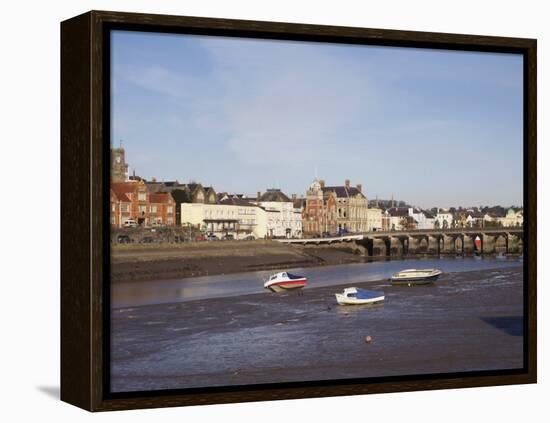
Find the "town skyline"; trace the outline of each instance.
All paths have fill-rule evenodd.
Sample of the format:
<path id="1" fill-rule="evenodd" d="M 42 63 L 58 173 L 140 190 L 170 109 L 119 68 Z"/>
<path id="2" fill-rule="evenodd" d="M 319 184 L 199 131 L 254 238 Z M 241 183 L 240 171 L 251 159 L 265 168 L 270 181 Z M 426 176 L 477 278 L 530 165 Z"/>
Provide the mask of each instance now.
<path id="1" fill-rule="evenodd" d="M 113 38 L 113 110 L 111 139 L 114 147 L 122 140 L 132 167 L 145 179 L 195 181 L 222 191 L 251 195 L 269 188 L 279 188 L 288 193 L 303 193 L 316 176 L 330 184 L 343 184 L 345 178 L 362 185 L 369 200 L 397 198 L 423 208 L 463 205 L 523 205 L 522 61 L 520 55 L 290 42 L 214 37 L 159 35 L 115 31 Z"/>
<path id="2" fill-rule="evenodd" d="M 309 185 L 301 192 L 290 192 L 281 187 L 270 186 L 258 188 L 255 192 L 247 192 L 239 191 L 231 192 L 223 189 L 219 190 L 215 185 L 205 183 L 199 180 L 186 180 L 178 178 L 172 179 L 157 178 L 155 176 L 148 178 L 129 170 L 129 178 L 138 180 L 142 179 L 147 182 L 170 183 L 175 182 L 192 185 L 197 184 L 206 187 L 211 187 L 219 194 L 225 193 L 230 196 L 241 196 L 244 198 L 254 198 L 260 193 L 264 193 L 275 190 L 279 191 L 291 198 L 296 195 L 298 199 L 304 199 Z M 417 208 L 428 211 L 435 209 L 449 210 L 454 209 L 461 210 L 503 207 L 503 209 L 514 208 L 523 208 L 523 203 L 505 204 L 487 204 L 485 203 L 476 205 L 472 204 L 454 204 L 447 206 L 421 206 L 407 199 L 396 198 L 392 195 L 389 197 L 369 196 L 367 192 L 362 192 L 368 200 L 369 206 L 378 202 L 389 204 L 393 202 L 394 206 L 380 207 L 384 209 L 391 207 L 410 207 Z M 338 183 L 327 183 L 327 186 L 335 186 L 344 185 L 347 181 L 352 182 L 346 179 Z M 318 181 L 328 182 L 323 179 L 315 176 L 309 184 Z M 363 185 L 359 184 L 363 188 Z"/>

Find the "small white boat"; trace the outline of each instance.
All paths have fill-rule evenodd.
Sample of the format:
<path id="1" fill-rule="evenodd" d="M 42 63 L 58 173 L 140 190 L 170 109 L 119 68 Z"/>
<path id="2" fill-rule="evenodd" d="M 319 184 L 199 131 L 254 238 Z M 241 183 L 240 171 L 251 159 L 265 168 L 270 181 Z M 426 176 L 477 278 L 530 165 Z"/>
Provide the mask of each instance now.
<path id="1" fill-rule="evenodd" d="M 297 289 L 303 288 L 307 283 L 307 278 L 303 276 L 296 275 L 285 272 L 281 272 L 270 276 L 270 277 L 264 284 L 264 288 L 272 290 L 274 292 L 280 292 L 288 290 Z"/>
<path id="2" fill-rule="evenodd" d="M 437 269 L 407 269 L 396 273 L 392 275 L 391 280 L 393 284 L 425 284 L 430 283 L 436 280 L 443 272 Z"/>
<path id="3" fill-rule="evenodd" d="M 374 304 L 383 301 L 385 297 L 383 292 L 366 290 L 359 288 L 352 287 L 348 288 L 345 288 L 343 292 L 335 294 L 338 304 L 343 305 L 351 305 L 370 304 Z"/>

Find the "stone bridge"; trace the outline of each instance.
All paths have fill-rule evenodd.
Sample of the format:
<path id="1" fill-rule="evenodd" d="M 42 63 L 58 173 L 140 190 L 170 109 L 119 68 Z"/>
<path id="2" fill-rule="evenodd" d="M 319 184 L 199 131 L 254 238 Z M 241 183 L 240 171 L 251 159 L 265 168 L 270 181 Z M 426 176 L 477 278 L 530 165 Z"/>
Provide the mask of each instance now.
<path id="1" fill-rule="evenodd" d="M 282 239 L 275 240 L 282 243 L 305 245 L 345 245 L 357 252 L 367 256 L 399 256 L 417 254 L 448 254 L 465 255 L 469 254 L 522 253 L 523 249 L 523 228 L 470 228 L 466 229 L 421 230 L 401 231 L 380 231 L 351 234 L 343 236 L 320 238 Z"/>

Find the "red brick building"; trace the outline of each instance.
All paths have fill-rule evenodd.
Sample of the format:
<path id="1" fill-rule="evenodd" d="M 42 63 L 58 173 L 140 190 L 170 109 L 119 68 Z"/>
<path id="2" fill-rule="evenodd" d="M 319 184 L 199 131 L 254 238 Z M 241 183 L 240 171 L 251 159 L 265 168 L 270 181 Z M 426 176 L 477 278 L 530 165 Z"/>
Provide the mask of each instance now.
<path id="1" fill-rule="evenodd" d="M 171 226 L 175 225 L 176 219 L 176 203 L 170 193 L 153 193 L 149 195 L 150 210 L 149 215 L 151 224 L 166 225 Z"/>
<path id="2" fill-rule="evenodd" d="M 127 220 L 131 219 L 131 201 L 124 193 L 120 192 L 115 192 L 112 188 L 110 191 L 110 204 L 111 226 L 116 227 L 122 227 Z"/>
<path id="3" fill-rule="evenodd" d="M 327 232 L 333 234 L 338 230 L 337 223 L 337 202 L 336 194 L 331 191 L 324 191 L 319 181 L 315 180 L 311 185 L 306 195 L 305 206 L 302 215 L 302 220 L 304 237 L 316 235 L 320 235 Z"/>
<path id="4" fill-rule="evenodd" d="M 154 224 L 158 224 L 171 226 L 175 225 L 175 201 L 169 193 L 160 193 L 150 194 L 148 189 L 143 180 L 135 180 L 127 182 L 111 182 L 111 225 L 118 227 L 123 227 L 128 220 L 134 221 L 141 226 L 151 226 Z"/>

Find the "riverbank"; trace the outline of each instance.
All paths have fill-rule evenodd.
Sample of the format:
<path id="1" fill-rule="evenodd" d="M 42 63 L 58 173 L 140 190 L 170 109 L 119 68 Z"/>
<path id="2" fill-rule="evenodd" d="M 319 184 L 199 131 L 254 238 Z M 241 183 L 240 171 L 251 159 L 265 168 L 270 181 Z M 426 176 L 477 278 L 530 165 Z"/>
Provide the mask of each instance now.
<path id="1" fill-rule="evenodd" d="M 138 244 L 134 245 L 116 245 L 112 247 L 111 274 L 111 282 L 120 282 L 141 281 L 163 279 L 175 279 L 200 276 L 228 274 L 254 271 L 355 263 L 364 262 L 365 258 L 349 247 L 296 246 L 270 241 L 240 241 L 236 242 L 209 242 L 163 245 Z"/>
<path id="2" fill-rule="evenodd" d="M 359 247 L 352 243 L 327 245 L 291 245 L 270 241 L 231 241 L 229 242 L 207 242 L 180 244 L 165 244 L 161 245 L 147 244 L 113 245 L 111 257 L 111 282 L 116 283 L 123 282 L 179 279 L 193 277 L 219 275 L 259 271 L 276 270 L 296 268 L 305 268 L 377 261 L 386 261 L 388 257 L 365 257 Z M 432 257 L 428 255 L 412 255 L 407 257 L 396 257 L 393 259 Z"/>
<path id="3" fill-rule="evenodd" d="M 384 291 L 386 298 L 383 305 L 342 307 L 336 304 L 334 293 L 342 291 L 343 287 L 306 288 L 301 296 L 294 293 L 275 294 L 268 292 L 231 297 L 115 309 L 112 315 L 112 387 L 114 391 L 126 391 L 333 379 L 520 368 L 523 360 L 523 272 L 521 267 L 444 274 L 434 285 L 410 287 L 390 285 L 387 281 L 357 283 L 353 286 Z M 365 343 L 365 336 L 372 336 L 372 342 Z"/>

